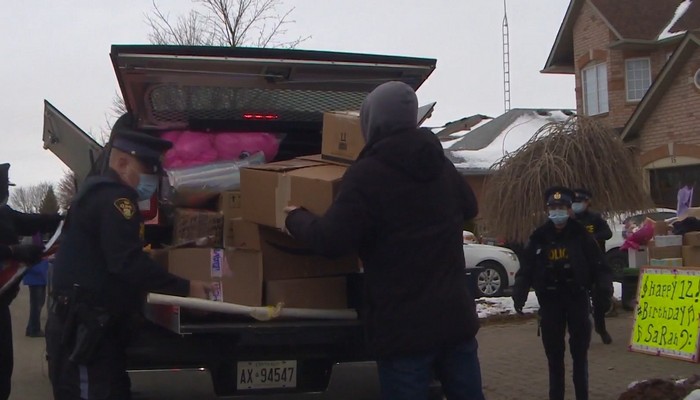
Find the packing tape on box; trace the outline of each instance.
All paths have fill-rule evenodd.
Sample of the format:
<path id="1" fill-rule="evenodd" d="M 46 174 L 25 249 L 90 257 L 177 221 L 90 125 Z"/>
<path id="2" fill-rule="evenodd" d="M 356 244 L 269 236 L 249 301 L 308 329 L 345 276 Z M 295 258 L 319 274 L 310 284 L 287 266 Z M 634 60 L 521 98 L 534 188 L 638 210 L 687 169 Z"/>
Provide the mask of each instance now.
<path id="1" fill-rule="evenodd" d="M 291 177 L 284 173 L 279 175 L 275 198 L 276 202 L 275 213 L 277 228 L 285 227 L 286 215 L 284 208 L 288 206 L 291 199 Z"/>

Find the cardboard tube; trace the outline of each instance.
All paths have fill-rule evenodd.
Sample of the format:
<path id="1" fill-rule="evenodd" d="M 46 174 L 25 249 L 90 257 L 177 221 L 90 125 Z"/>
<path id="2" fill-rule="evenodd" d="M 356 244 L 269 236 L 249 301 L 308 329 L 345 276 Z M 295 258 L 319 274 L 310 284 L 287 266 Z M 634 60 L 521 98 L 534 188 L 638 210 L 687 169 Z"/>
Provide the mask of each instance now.
<path id="1" fill-rule="evenodd" d="M 147 302 L 151 304 L 172 305 L 196 310 L 238 315 L 248 315 L 258 320 L 264 321 L 274 319 L 279 317 L 284 318 L 309 319 L 340 319 L 344 320 L 357 319 L 357 312 L 353 309 L 343 309 L 327 310 L 317 309 L 283 308 L 282 303 L 276 306 L 264 307 L 253 307 L 235 304 L 194 298 L 174 296 L 153 293 L 149 293 L 147 297 Z"/>

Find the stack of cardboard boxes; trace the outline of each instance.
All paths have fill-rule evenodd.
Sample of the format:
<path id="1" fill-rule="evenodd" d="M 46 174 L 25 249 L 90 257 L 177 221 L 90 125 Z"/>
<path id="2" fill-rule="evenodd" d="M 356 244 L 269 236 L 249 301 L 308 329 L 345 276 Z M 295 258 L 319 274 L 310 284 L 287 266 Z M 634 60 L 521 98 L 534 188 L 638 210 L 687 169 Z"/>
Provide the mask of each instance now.
<path id="1" fill-rule="evenodd" d="M 674 235 L 670 234 L 670 227 L 665 221 L 658 221 L 655 225 L 655 238 L 648 243 L 648 265 L 652 266 L 669 267 L 700 267 L 700 232 L 690 232 L 683 235 Z"/>
<path id="2" fill-rule="evenodd" d="M 177 209 L 174 220 L 174 244 L 187 243 L 202 237 L 210 237 L 208 248 L 183 248 L 170 250 L 158 258 L 170 271 L 185 278 L 211 281 L 215 288 L 216 300 L 252 306 L 284 303 L 286 307 L 303 308 L 336 309 L 348 307 L 347 290 L 347 275 L 360 272 L 358 257 L 353 255 L 337 259 L 328 259 L 314 254 L 310 248 L 282 232 L 286 216 L 284 209 L 287 205 L 301 206 L 318 215 L 323 215 L 333 202 L 348 164 L 355 160 L 364 145 L 360 129 L 359 119 L 357 113 L 331 112 L 324 115 L 322 154 L 318 155 L 248 167 L 242 170 L 240 191 L 220 193 L 218 211 Z"/>

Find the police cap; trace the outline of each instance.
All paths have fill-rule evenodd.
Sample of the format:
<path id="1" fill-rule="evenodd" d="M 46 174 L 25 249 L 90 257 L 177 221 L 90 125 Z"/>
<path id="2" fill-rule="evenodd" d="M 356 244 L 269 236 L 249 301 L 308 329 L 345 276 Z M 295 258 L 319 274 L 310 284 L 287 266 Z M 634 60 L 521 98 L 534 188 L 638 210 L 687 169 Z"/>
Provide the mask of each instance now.
<path id="1" fill-rule="evenodd" d="M 545 200 L 547 206 L 560 205 L 571 206 L 574 196 L 574 192 L 567 188 L 562 186 L 555 186 L 547 189 L 544 194 Z"/>
<path id="2" fill-rule="evenodd" d="M 576 188 L 578 189 L 574 189 L 575 194 L 574 201 L 578 201 L 577 202 L 589 200 L 592 198 L 592 193 L 588 190 L 584 188 Z"/>
<path id="3" fill-rule="evenodd" d="M 10 164 L 8 163 L 2 163 L 4 164 L 0 164 L 0 185 L 9 186 L 14 186 L 16 185 L 10 182 L 9 181 L 9 172 Z"/>
<path id="4" fill-rule="evenodd" d="M 135 130 L 131 114 L 128 113 L 123 115 L 117 120 L 112 128 L 112 147 L 118 149 L 135 157 L 148 166 L 153 168 L 154 172 L 160 170 L 162 154 L 172 147 L 172 143 L 168 141 Z"/>

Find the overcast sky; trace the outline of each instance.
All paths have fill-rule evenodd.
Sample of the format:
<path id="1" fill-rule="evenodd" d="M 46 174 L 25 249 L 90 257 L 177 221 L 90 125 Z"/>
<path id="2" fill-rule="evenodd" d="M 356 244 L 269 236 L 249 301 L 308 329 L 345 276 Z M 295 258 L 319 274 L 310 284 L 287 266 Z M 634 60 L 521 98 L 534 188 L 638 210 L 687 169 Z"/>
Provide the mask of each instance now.
<path id="1" fill-rule="evenodd" d="M 4 3 L 0 21 L 0 79 L 2 91 L 0 98 L 0 140 L 1 162 L 11 162 L 10 179 L 19 185 L 29 185 L 44 181 L 57 182 L 67 169 L 55 156 L 42 148 L 43 99 L 49 100 L 85 131 L 98 132 L 107 125 L 106 119 L 117 85 L 108 55 L 111 44 L 146 44 L 148 29 L 143 17 L 151 8 L 151 0 L 98 1 L 94 0 L 48 1 L 31 0 Z M 297 24 L 289 27 L 288 37 L 311 35 L 300 47 L 304 49 L 386 54 L 437 58 L 437 69 L 418 92 L 420 102 L 438 101 L 436 110 L 428 125 L 435 126 L 476 113 L 498 116 L 503 110 L 502 35 L 503 3 L 499 0 L 327 0 L 323 1 L 285 0 L 285 7 L 297 7 L 292 15 Z M 508 6 L 510 30 L 512 107 L 553 108 L 575 108 L 574 80 L 572 76 L 540 74 L 568 5 L 566 0 L 510 0 Z M 186 12 L 192 7 L 190 0 L 160 0 L 159 5 L 173 15 Z"/>

